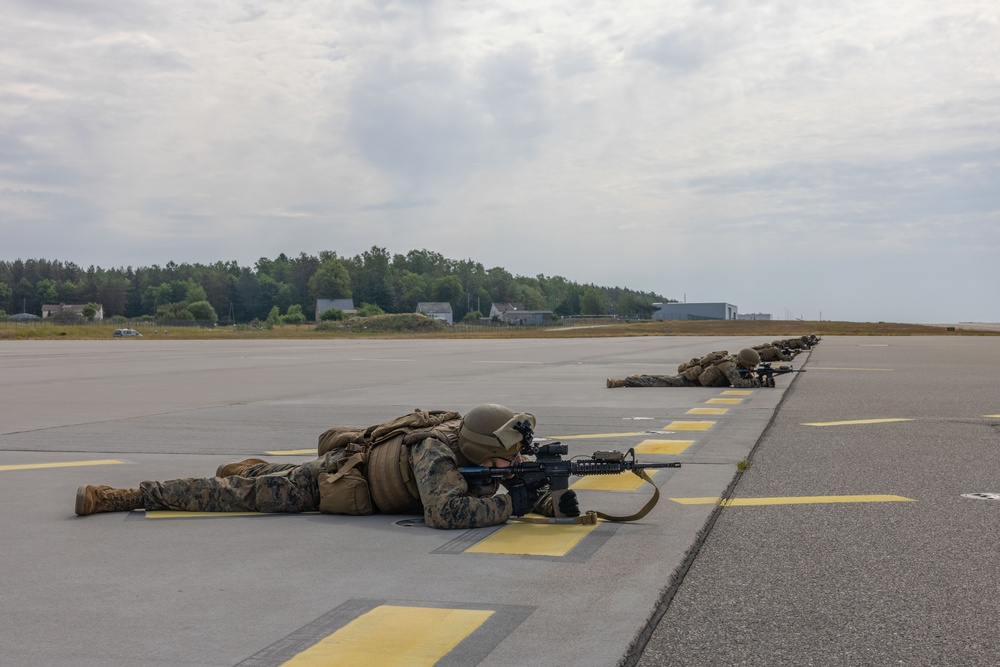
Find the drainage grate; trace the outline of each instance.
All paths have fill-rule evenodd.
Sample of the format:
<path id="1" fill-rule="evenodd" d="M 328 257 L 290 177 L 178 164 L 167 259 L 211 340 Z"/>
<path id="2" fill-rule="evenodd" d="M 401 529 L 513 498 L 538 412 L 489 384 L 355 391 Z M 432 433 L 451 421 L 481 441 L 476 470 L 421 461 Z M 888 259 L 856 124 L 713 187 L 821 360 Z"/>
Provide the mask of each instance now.
<path id="1" fill-rule="evenodd" d="M 977 499 L 996 500 L 1000 500 L 1000 493 L 986 492 L 982 492 L 980 493 L 974 493 L 960 494 L 965 498 Z"/>

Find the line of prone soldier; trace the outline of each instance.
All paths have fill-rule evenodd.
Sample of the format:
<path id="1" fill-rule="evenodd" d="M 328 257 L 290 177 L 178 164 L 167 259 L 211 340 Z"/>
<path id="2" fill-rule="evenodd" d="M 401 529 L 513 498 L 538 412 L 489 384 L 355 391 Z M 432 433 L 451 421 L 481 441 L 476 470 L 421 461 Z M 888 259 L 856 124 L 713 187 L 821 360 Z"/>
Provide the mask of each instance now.
<path id="1" fill-rule="evenodd" d="M 498 404 L 482 404 L 471 409 L 464 416 L 456 412 L 420 410 L 368 428 L 334 427 L 320 435 L 316 459 L 302 463 L 269 463 L 256 457 L 220 466 L 212 477 L 143 482 L 131 489 L 89 484 L 78 487 L 75 504 L 76 515 L 139 510 L 222 512 L 250 511 L 272 513 L 320 512 L 345 515 L 388 514 L 422 514 L 427 526 L 443 529 L 464 529 L 493 526 L 533 512 L 550 518 L 557 515 L 547 488 L 530 488 L 514 477 L 501 480 L 506 491 L 500 494 L 498 480 L 472 485 L 459 470 L 467 465 L 500 468 L 521 464 L 525 420 L 534 428 L 536 421 L 531 413 L 518 413 Z M 762 360 L 788 360 L 819 342 L 817 336 L 805 336 L 742 350 L 735 356 L 722 351 L 682 364 L 677 376 L 631 376 L 622 380 L 607 379 L 607 387 L 658 386 L 761 386 L 758 379 L 740 376 L 739 368 L 754 368 Z M 574 490 L 561 493 L 557 506 L 561 516 L 576 517 L 581 514 Z"/>

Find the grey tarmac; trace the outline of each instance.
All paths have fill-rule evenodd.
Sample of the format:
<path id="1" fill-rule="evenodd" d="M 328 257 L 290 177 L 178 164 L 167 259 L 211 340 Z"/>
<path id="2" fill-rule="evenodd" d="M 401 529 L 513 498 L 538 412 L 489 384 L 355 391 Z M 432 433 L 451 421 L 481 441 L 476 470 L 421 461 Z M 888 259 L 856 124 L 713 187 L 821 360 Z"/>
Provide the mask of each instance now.
<path id="1" fill-rule="evenodd" d="M 604 379 L 636 373 L 667 374 L 698 353 L 766 342 L 744 337 L 666 337 L 662 338 L 462 341 L 34 341 L 0 343 L 5 381 L 0 388 L 1 557 L 5 565 L 0 665 L 280 665 L 359 620 L 400 608 L 408 619 L 444 612 L 485 620 L 436 660 L 441 665 L 794 664 L 851 664 L 940 617 L 955 646 L 997 648 L 966 609 L 972 602 L 996 616 L 984 590 L 996 590 L 995 573 L 975 549 L 1000 512 L 1000 502 L 953 498 L 953 490 L 988 491 L 996 475 L 983 433 L 995 439 L 997 382 L 978 361 L 998 348 L 992 338 L 828 338 L 793 364 L 810 372 L 778 377 L 778 388 L 725 397 L 721 388 L 605 389 Z M 690 442 L 680 455 L 641 454 L 645 460 L 681 460 L 685 467 L 654 476 L 663 498 L 641 522 L 600 526 L 557 555 L 507 553 L 507 530 L 435 531 L 400 516 L 145 516 L 143 512 L 75 517 L 71 505 L 78 484 L 133 486 L 141 480 L 211 475 L 220 463 L 247 458 L 306 461 L 319 433 L 331 425 L 368 425 L 419 408 L 467 409 L 485 401 L 535 413 L 540 437 L 563 439 L 573 455 L 655 441 Z M 720 507 L 709 499 L 732 496 L 899 493 L 917 501 L 812 506 Z M 648 490 L 580 490 L 582 508 L 625 514 L 644 504 Z M 779 630 L 813 607 L 829 611 L 828 630 L 798 644 Z M 803 427 L 800 423 L 860 419 L 874 415 L 917 420 L 841 427 Z M 867 614 L 844 583 L 871 568 Z M 936 642 L 925 636 L 905 664 L 932 664 Z M 942 613 L 924 612 L 922 624 L 896 609 L 923 598 Z M 706 431 L 680 430 L 692 422 L 713 422 Z M 740 479 L 736 471 L 752 451 L 752 464 Z M 834 663 L 827 646 L 842 652 L 848 662 Z M 718 558 L 707 582 L 698 574 Z M 865 628 L 850 634 L 851 618 Z M 755 632 L 772 623 L 774 634 Z"/>

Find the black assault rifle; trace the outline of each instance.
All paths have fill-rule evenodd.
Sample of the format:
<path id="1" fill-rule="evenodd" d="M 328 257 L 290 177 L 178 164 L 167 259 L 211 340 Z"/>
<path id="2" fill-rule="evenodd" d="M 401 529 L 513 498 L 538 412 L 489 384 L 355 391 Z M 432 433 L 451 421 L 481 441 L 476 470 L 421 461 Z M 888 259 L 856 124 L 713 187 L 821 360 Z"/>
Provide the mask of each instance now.
<path id="1" fill-rule="evenodd" d="M 498 468 L 477 466 L 458 468 L 462 475 L 471 482 L 481 484 L 496 479 L 512 478 L 525 484 L 529 491 L 537 491 L 547 485 L 552 499 L 552 504 L 556 519 L 544 519 L 523 518 L 519 520 L 535 523 L 573 523 L 594 524 L 600 518 L 612 521 L 628 521 L 640 519 L 655 505 L 659 497 L 659 490 L 644 471 L 648 469 L 681 467 L 680 462 L 656 463 L 640 463 L 635 460 L 634 448 L 626 452 L 614 451 L 597 451 L 590 457 L 578 457 L 563 461 L 562 456 L 568 454 L 568 446 L 557 441 L 539 446 L 535 444 L 531 424 L 526 420 L 522 420 L 513 427 L 523 435 L 521 453 L 535 458 L 509 467 Z M 627 517 L 610 516 L 600 512 L 588 511 L 583 517 L 567 518 L 559 511 L 559 497 L 568 490 L 570 476 L 601 475 L 616 475 L 627 471 L 631 472 L 654 486 L 654 495 L 640 511 Z"/>
<path id="2" fill-rule="evenodd" d="M 743 369 L 739 370 L 741 374 L 750 374 L 761 380 L 761 387 L 775 387 L 774 377 L 778 375 L 797 372 L 807 372 L 803 369 L 794 369 L 790 366 L 786 365 L 781 365 L 777 367 L 772 367 L 771 362 L 761 362 L 759 366 L 749 371 Z"/>

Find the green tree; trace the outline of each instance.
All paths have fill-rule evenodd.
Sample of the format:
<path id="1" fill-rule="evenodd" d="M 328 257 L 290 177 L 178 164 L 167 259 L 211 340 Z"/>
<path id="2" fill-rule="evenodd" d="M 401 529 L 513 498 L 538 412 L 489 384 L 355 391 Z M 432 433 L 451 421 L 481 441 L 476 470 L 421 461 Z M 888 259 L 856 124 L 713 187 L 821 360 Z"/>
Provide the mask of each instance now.
<path id="1" fill-rule="evenodd" d="M 36 297 L 41 304 L 53 304 L 57 302 L 58 296 L 58 291 L 56 281 L 49 279 L 40 279 L 35 285 L 35 291 Z"/>
<path id="2" fill-rule="evenodd" d="M 606 304 L 604 296 L 596 287 L 588 286 L 584 290 L 580 300 L 581 315 L 602 315 L 606 313 Z"/>
<path id="3" fill-rule="evenodd" d="M 431 288 L 432 300 L 440 302 L 449 302 L 454 308 L 460 303 L 464 303 L 464 292 L 461 281 L 454 274 L 436 279 L 433 283 Z"/>
<path id="4" fill-rule="evenodd" d="M 205 289 L 193 279 L 188 279 L 186 283 L 184 291 L 184 296 L 183 300 L 192 303 L 202 301 L 207 301 L 207 294 Z"/>
<path id="5" fill-rule="evenodd" d="M 384 312 L 378 305 L 366 303 L 362 303 L 356 310 L 356 315 L 359 317 L 367 317 L 384 314 Z"/>
<path id="6" fill-rule="evenodd" d="M 273 306 L 269 312 L 267 316 L 266 321 L 269 325 L 275 325 L 281 323 L 281 318 L 280 311 L 278 306 Z"/>
<path id="7" fill-rule="evenodd" d="M 214 323 L 218 321 L 218 317 L 216 311 L 207 300 L 192 302 L 187 306 L 194 319 L 200 322 L 210 322 Z"/>
<path id="8" fill-rule="evenodd" d="M 285 315 L 281 317 L 282 323 L 287 324 L 300 325 L 306 322 L 306 317 L 302 312 L 302 308 L 300 304 L 292 304 L 288 309 Z"/>
<path id="9" fill-rule="evenodd" d="M 94 321 L 98 311 L 98 304 L 92 302 L 88 302 L 85 306 L 82 311 L 83 317 L 89 321 Z"/>
<path id="10" fill-rule="evenodd" d="M 397 312 L 415 312 L 417 303 L 426 300 L 427 288 L 427 283 L 424 277 L 406 269 L 394 270 L 394 274 L 392 288 L 394 307 Z"/>
<path id="11" fill-rule="evenodd" d="M 309 292 L 313 299 L 343 299 L 352 297 L 350 275 L 343 263 L 333 255 L 324 259 L 317 270 L 308 281 Z"/>
<path id="12" fill-rule="evenodd" d="M 159 306 L 156 311 L 155 315 L 155 319 L 161 321 L 170 322 L 174 321 L 179 322 L 187 322 L 194 321 L 195 317 L 188 308 L 187 302 L 181 301 Z"/>

